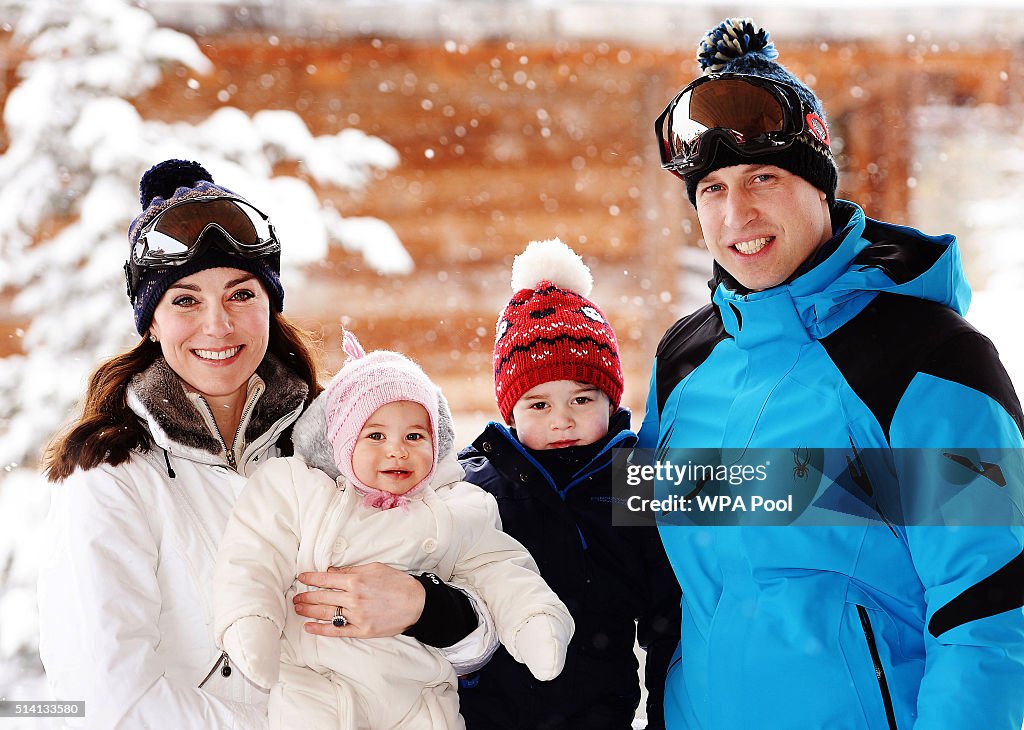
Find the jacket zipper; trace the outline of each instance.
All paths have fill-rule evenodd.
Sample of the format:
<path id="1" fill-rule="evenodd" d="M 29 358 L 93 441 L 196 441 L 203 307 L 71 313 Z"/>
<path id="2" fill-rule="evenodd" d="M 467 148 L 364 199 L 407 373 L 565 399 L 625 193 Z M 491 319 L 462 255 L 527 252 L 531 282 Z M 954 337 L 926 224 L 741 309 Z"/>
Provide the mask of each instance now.
<path id="1" fill-rule="evenodd" d="M 221 673 L 225 678 L 230 677 L 232 671 L 230 665 L 230 660 L 226 652 L 222 652 L 217 661 L 206 676 L 198 686 L 200 689 L 204 686 L 218 669 L 221 668 Z"/>
<path id="2" fill-rule="evenodd" d="M 237 430 L 229 451 L 229 461 L 237 472 L 237 467 L 235 463 L 234 452 L 239 443 L 243 438 L 247 422 L 255 405 L 260 398 L 264 391 L 262 383 L 258 381 L 253 387 L 251 392 L 244 407 Z"/>
<path id="3" fill-rule="evenodd" d="M 890 693 L 877 647 L 874 634 L 866 607 L 856 605 L 863 632 L 867 643 L 874 667 L 875 673 L 880 689 L 888 723 L 889 730 L 898 730 Z"/>
<path id="4" fill-rule="evenodd" d="M 205 412 L 202 413 L 212 434 L 216 437 L 226 455 L 226 459 L 233 470 L 237 471 L 235 460 L 232 452 L 221 435 L 211 408 L 203 396 L 197 395 L 194 400 L 202 403 Z"/>
<path id="5" fill-rule="evenodd" d="M 257 385 L 252 391 L 244 407 L 237 431 L 231 445 L 226 443 L 217 426 L 212 410 L 207 402 L 200 394 L 197 398 L 204 406 L 207 425 L 218 440 L 225 452 L 227 461 L 233 471 L 238 471 L 238 466 L 234 452 L 235 446 L 242 436 L 246 422 L 254 406 L 263 392 L 263 388 Z"/>

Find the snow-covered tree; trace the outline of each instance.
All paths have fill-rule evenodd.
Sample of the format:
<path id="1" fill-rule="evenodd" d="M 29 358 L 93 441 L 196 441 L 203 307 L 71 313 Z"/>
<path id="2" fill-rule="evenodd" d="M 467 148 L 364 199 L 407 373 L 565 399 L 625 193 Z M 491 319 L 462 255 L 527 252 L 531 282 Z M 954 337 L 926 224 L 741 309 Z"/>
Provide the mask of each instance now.
<path id="1" fill-rule="evenodd" d="M 297 161 L 303 174 L 318 185 L 357 189 L 367 184 L 375 168 L 393 168 L 398 155 L 387 143 L 354 129 L 315 138 L 297 115 L 288 111 L 261 111 L 250 116 L 236 108 L 222 107 L 199 125 L 147 121 L 129 101 L 161 82 L 166 64 L 181 64 L 194 76 L 185 83 L 199 83 L 213 68 L 191 37 L 157 26 L 151 15 L 123 0 L 33 0 L 22 8 L 13 41 L 24 44 L 29 58 L 18 67 L 20 82 L 10 93 L 3 117 L 11 144 L 0 160 L 0 286 L 15 289 L 14 312 L 30 322 L 21 340 L 24 353 L 0 361 L 0 466 L 30 462 L 82 392 L 83 376 L 103 357 L 136 339 L 120 273 L 127 250 L 125 231 L 139 210 L 137 184 L 140 174 L 155 162 L 172 157 L 200 160 L 221 184 L 246 196 L 269 213 L 284 243 L 284 264 L 292 266 L 322 259 L 331 242 L 362 251 L 369 265 L 382 273 L 407 272 L 413 263 L 389 227 L 381 221 L 342 218 L 335 209 L 322 203 L 305 179 L 271 175 L 275 162 Z M 43 239 L 56 222 L 60 230 Z"/>
<path id="2" fill-rule="evenodd" d="M 142 171 L 166 158 L 197 159 L 212 172 L 217 182 L 244 195 L 270 215 L 282 240 L 286 282 L 302 275 L 296 266 L 323 258 L 331 244 L 362 252 L 369 266 L 383 273 L 405 273 L 413 263 L 388 224 L 375 219 L 345 219 L 331 206 L 321 202 L 310 183 L 359 190 L 377 170 L 395 167 L 398 153 L 383 141 L 350 128 L 333 135 L 313 136 L 301 118 L 289 111 L 261 111 L 251 115 L 225 106 L 197 125 L 147 120 L 130 101 L 163 81 L 171 67 L 188 69 L 181 86 L 206 83 L 213 65 L 189 36 L 158 26 L 150 14 L 124 0 L 24 0 L 4 7 L 18 16 L 11 41 L 25 54 L 2 115 L 10 145 L 0 159 L 0 291 L 12 292 L 14 315 L 26 321 L 19 354 L 0 359 L 0 596 L 0 664 L 17 652 L 34 653 L 35 629 L 24 608 L 34 604 L 34 556 L 25 547 L 41 510 L 26 488 L 25 468 L 33 468 L 42 446 L 70 415 L 83 391 L 87 374 L 98 362 L 137 341 L 121 267 L 127 253 L 126 229 L 139 210 L 137 184 Z M 296 163 L 303 177 L 273 176 L 274 165 L 283 161 Z"/>

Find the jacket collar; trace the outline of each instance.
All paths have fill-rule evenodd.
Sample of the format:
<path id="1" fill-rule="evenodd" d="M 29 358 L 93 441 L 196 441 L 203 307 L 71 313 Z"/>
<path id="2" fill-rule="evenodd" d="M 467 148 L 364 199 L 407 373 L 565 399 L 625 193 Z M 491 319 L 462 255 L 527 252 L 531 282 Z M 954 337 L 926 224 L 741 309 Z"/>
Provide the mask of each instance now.
<path id="1" fill-rule="evenodd" d="M 741 348 L 750 349 L 771 343 L 798 342 L 824 338 L 852 319 L 881 291 L 940 302 L 963 315 L 970 300 L 970 291 L 963 273 L 957 242 L 953 235 L 928 236 L 914 229 L 872 220 L 855 204 L 839 200 L 833 206 L 833 222 L 836 232 L 786 283 L 755 293 L 743 289 L 716 264 L 712 299 L 719 312 L 726 330 Z"/>
<path id="2" fill-rule="evenodd" d="M 128 405 L 145 422 L 157 446 L 173 453 L 197 460 L 210 460 L 210 456 L 223 457 L 225 446 L 209 419 L 198 410 L 205 402 L 199 394 L 187 392 L 181 379 L 161 356 L 144 371 L 132 377 L 128 390 Z M 251 443 L 268 432 L 281 420 L 292 414 L 296 417 L 304 403 L 308 392 L 307 384 L 272 355 L 268 353 L 247 385 L 247 398 L 255 398 L 255 405 L 243 424 L 245 444 Z M 274 435 L 275 439 L 288 424 L 283 422 Z"/>
<path id="3" fill-rule="evenodd" d="M 529 452 L 518 439 L 515 433 L 505 426 L 496 422 L 490 422 L 468 450 L 460 455 L 464 458 L 481 455 L 486 456 L 493 466 L 507 479 L 521 482 L 524 470 L 530 471 L 549 487 L 548 491 L 564 500 L 570 490 L 598 471 L 608 466 L 612 462 L 615 448 L 633 448 L 637 439 L 636 434 L 630 430 L 631 412 L 625 408 L 619 408 L 610 420 L 608 433 L 598 442 L 599 446 L 593 458 L 579 468 L 568 483 L 558 484 L 552 476 Z"/>

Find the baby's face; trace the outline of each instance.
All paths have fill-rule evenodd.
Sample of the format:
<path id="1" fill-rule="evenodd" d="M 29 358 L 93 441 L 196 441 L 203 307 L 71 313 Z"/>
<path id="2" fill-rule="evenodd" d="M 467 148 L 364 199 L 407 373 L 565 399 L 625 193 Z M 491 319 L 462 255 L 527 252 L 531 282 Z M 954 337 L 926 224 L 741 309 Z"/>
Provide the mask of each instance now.
<path id="1" fill-rule="evenodd" d="M 434 458 L 429 415 L 422 405 L 409 401 L 396 401 L 380 407 L 368 418 L 358 436 L 352 455 L 352 465 L 355 476 L 366 486 L 398 495 L 404 494 L 417 485 L 430 473 Z"/>
<path id="2" fill-rule="evenodd" d="M 515 427 L 520 441 L 526 447 L 537 450 L 564 448 L 592 444 L 607 434 L 611 412 L 611 406 L 608 396 L 595 386 L 577 381 L 559 380 L 539 384 L 522 395 L 513 407 L 511 425 Z"/>

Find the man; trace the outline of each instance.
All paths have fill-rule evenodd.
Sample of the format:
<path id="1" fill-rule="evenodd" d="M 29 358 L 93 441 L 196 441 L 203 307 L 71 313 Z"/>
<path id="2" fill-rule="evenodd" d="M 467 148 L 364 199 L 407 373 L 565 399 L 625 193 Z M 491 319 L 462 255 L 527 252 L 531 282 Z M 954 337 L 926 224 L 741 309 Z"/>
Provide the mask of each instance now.
<path id="1" fill-rule="evenodd" d="M 675 97 L 656 124 L 663 165 L 683 180 L 715 262 L 711 304 L 673 324 L 659 345 L 639 447 L 649 449 L 789 449 L 793 483 L 808 483 L 810 452 L 843 453 L 859 499 L 875 511 L 855 520 L 841 507 L 829 513 L 820 491 L 789 526 L 753 526 L 736 517 L 729 527 L 661 525 L 662 538 L 683 591 L 682 639 L 666 685 L 666 726 L 691 729 L 808 728 L 1020 729 L 1024 718 L 1024 533 L 1021 527 L 1020 470 L 974 462 L 951 449 L 997 448 L 1016 455 L 1024 444 L 1020 403 L 991 343 L 962 319 L 970 298 L 954 236 L 929 237 L 915 230 L 867 219 L 859 206 L 835 198 L 837 175 L 823 109 L 812 91 L 780 65 L 768 35 L 747 19 L 729 19 L 704 36 L 698 55 L 704 74 Z M 1003 505 L 1005 518 L 985 522 L 974 515 L 958 528 L 877 506 L 878 471 L 862 466 L 867 454 L 880 455 L 898 487 L 898 504 L 947 499 L 946 487 L 976 503 Z M 940 452 L 947 456 L 952 482 L 910 478 L 915 461 L 926 461 Z"/>

